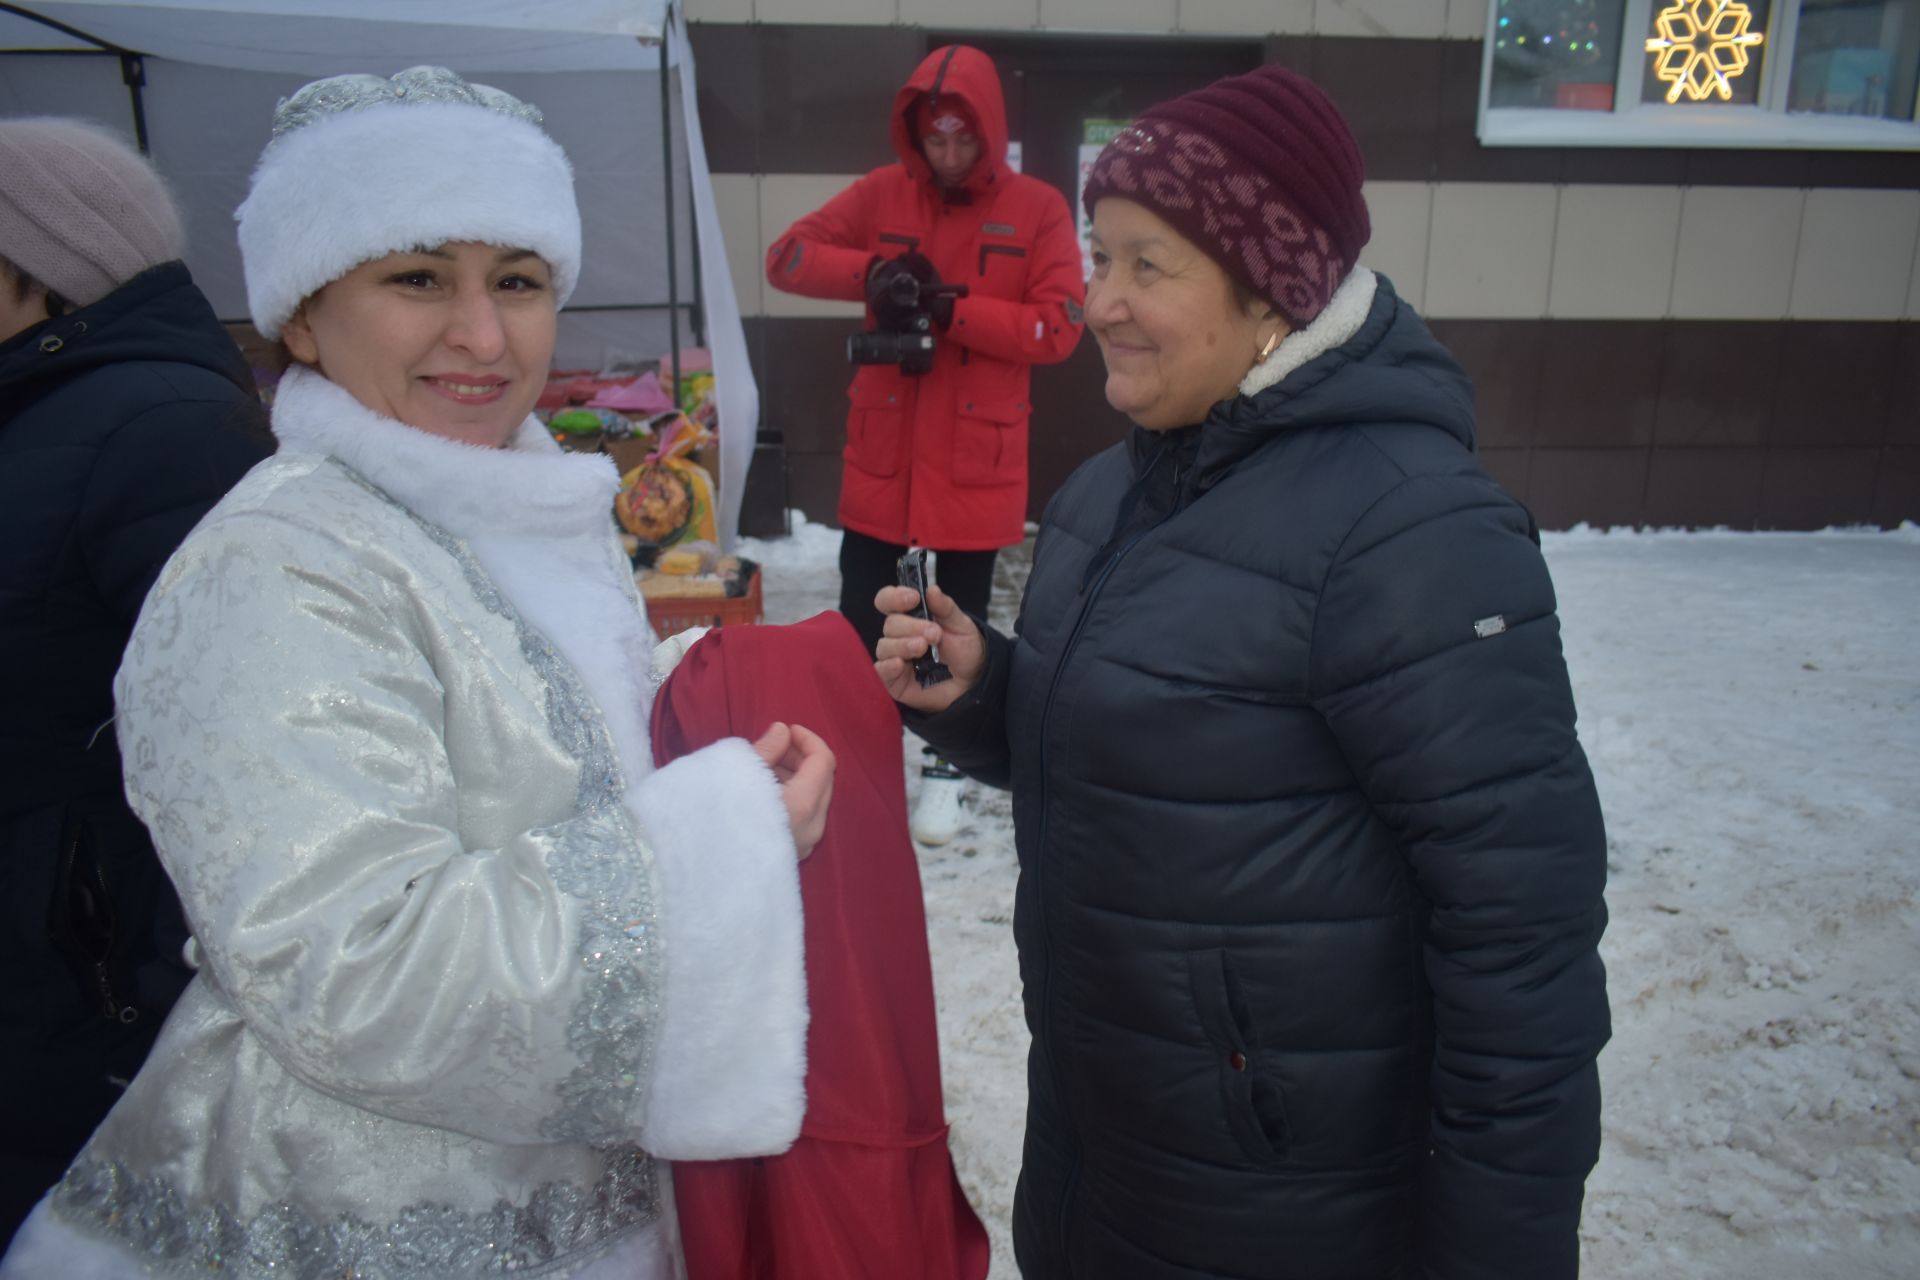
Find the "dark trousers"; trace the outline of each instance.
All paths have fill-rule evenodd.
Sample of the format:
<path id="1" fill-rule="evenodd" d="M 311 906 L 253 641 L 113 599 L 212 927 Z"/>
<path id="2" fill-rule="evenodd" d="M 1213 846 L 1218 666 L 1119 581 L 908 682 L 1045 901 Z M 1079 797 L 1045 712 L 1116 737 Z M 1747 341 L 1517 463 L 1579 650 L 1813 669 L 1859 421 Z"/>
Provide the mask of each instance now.
<path id="1" fill-rule="evenodd" d="M 908 549 L 849 530 L 844 531 L 839 556 L 841 587 L 839 610 L 854 628 L 870 658 L 881 635 L 884 617 L 872 604 L 880 588 L 898 583 L 897 559 Z M 988 612 L 997 550 L 978 551 L 935 551 L 934 576 L 936 584 L 968 613 L 984 620 Z"/>

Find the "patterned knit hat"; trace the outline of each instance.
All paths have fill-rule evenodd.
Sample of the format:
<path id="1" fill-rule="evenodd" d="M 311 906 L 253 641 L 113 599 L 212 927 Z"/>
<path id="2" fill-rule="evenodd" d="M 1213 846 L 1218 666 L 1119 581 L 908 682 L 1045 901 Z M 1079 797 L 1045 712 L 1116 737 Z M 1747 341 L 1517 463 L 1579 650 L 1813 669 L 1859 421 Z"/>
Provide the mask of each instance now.
<path id="1" fill-rule="evenodd" d="M 107 129 L 76 119 L 34 118 L 0 121 L 0 255 L 77 307 L 96 302 L 146 269 L 180 257 L 185 248 L 182 222 L 159 176 L 139 153 Z"/>
<path id="2" fill-rule="evenodd" d="M 1297 73 L 1271 64 L 1149 108 L 1102 150 L 1089 175 L 1082 202 L 1090 218 L 1099 199 L 1114 194 L 1151 209 L 1277 309 L 1296 330 L 1312 322 L 1353 267 L 1371 232 L 1362 190 L 1364 168 L 1359 148 L 1340 112 L 1320 89 Z"/>

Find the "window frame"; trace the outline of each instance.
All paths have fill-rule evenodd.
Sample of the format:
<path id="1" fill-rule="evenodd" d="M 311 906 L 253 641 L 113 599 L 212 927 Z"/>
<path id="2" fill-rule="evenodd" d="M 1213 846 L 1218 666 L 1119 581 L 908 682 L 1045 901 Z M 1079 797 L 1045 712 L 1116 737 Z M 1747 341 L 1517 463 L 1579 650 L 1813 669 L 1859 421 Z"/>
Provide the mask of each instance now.
<path id="1" fill-rule="evenodd" d="M 1787 111 L 1802 0 L 1771 0 L 1757 103 L 1750 105 L 1708 103 L 1670 104 L 1641 102 L 1649 64 L 1643 45 L 1656 6 L 1672 0 L 1626 0 L 1612 111 L 1524 107 L 1494 107 L 1490 104 L 1499 3 L 1487 3 L 1477 125 L 1479 141 L 1488 147 L 1654 147 L 1920 151 L 1920 121 Z"/>

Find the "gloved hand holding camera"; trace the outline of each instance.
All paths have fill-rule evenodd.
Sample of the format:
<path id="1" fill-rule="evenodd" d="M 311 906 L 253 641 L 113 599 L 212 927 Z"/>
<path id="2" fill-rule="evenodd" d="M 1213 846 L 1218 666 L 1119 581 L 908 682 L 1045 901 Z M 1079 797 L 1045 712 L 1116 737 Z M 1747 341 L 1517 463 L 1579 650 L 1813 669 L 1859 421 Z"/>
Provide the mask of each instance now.
<path id="1" fill-rule="evenodd" d="M 854 364 L 897 363 L 905 374 L 921 374 L 932 369 L 935 347 L 934 328 L 944 331 L 953 321 L 955 301 L 968 293 L 967 285 L 941 283 L 932 262 L 919 252 L 911 251 L 893 258 L 875 258 L 868 269 L 865 293 L 876 324 L 874 331 L 849 337 L 848 358 Z"/>

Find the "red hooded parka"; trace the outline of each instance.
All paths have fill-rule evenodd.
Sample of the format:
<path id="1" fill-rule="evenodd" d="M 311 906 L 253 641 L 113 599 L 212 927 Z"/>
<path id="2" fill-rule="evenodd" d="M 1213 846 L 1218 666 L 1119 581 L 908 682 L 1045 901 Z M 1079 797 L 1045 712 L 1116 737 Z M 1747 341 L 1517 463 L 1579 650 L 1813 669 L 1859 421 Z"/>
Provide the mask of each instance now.
<path id="1" fill-rule="evenodd" d="M 932 371 L 908 377 L 894 365 L 860 365 L 851 384 L 839 519 L 844 527 L 884 541 L 954 550 L 987 550 L 1017 543 L 1023 537 L 1028 481 L 1029 365 L 1065 360 L 1080 337 L 1084 284 L 1075 224 L 1059 191 L 1008 168 L 1006 115 L 998 73 L 985 53 L 962 45 L 931 52 L 895 97 L 890 134 L 899 162 L 873 171 L 786 231 L 768 250 L 766 277 L 781 290 L 819 298 L 864 301 L 867 270 L 873 258 L 916 251 L 931 260 L 942 281 L 969 286 L 937 344 Z M 911 128 L 914 106 L 924 95 L 963 102 L 978 125 L 982 154 L 959 189 L 941 190 Z"/>

